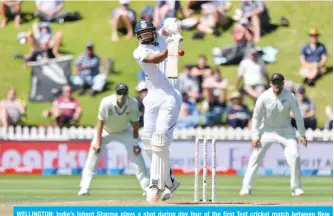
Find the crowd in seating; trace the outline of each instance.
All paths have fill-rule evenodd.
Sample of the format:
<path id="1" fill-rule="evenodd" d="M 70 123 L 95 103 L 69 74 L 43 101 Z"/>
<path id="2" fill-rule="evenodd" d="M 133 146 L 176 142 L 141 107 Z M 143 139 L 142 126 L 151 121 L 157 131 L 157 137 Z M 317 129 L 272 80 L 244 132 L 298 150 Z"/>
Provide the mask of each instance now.
<path id="1" fill-rule="evenodd" d="M 244 98 L 248 97 L 255 102 L 258 96 L 270 87 L 266 64 L 262 58 L 262 51 L 255 45 L 268 33 L 275 28 L 271 21 L 269 7 L 262 1 L 243 0 L 241 8 L 236 8 L 232 17 L 228 17 L 227 13 L 232 7 L 232 3 L 226 0 L 212 1 L 198 1 L 190 0 L 183 4 L 177 0 L 162 1 L 158 0 L 154 6 L 146 6 L 139 11 L 132 9 L 130 0 L 119 0 L 119 6 L 112 10 L 109 20 L 111 27 L 111 41 L 121 41 L 119 34 L 125 34 L 124 40 L 131 40 L 134 36 L 134 27 L 137 20 L 142 19 L 152 20 L 157 29 L 161 27 L 165 18 L 178 16 L 181 21 L 181 25 L 184 30 L 194 30 L 193 39 L 203 39 L 206 35 L 210 34 L 220 37 L 223 27 L 233 20 L 234 24 L 232 36 L 235 43 L 232 47 L 224 47 L 213 51 L 214 55 L 222 57 L 224 63 L 228 62 L 237 63 L 236 80 L 228 80 L 224 75 L 224 67 L 212 66 L 207 63 L 208 54 L 198 53 L 197 61 L 184 65 L 179 77 L 182 100 L 181 112 L 176 127 L 182 128 L 225 125 L 235 128 L 245 128 L 251 125 L 252 110 L 244 103 Z M 78 90 L 79 95 L 83 95 L 89 88 L 91 97 L 104 90 L 108 74 L 100 72 L 100 58 L 92 42 L 87 42 L 82 53 L 76 58 L 69 84 L 63 87 L 61 96 L 55 99 L 50 109 L 43 111 L 42 115 L 55 126 L 78 125 L 82 114 L 80 100 L 72 97 L 72 90 Z M 61 56 L 59 49 L 63 41 L 62 31 L 52 32 L 52 22 L 64 23 L 82 18 L 79 12 L 70 12 L 65 9 L 64 0 L 36 0 L 36 10 L 33 16 L 40 21 L 33 24 L 31 32 L 26 32 L 19 35 L 19 41 L 28 45 L 29 52 L 25 54 L 17 54 L 13 57 L 24 59 L 25 65 L 29 66 L 34 62 L 44 58 L 56 58 Z M 320 33 L 312 27 L 309 31 L 309 41 L 300 49 L 300 75 L 304 78 L 303 83 L 293 83 L 287 76 L 285 84 L 295 94 L 299 101 L 306 128 L 314 129 L 323 126 L 317 125 L 316 108 L 314 101 L 308 97 L 304 85 L 314 86 L 316 82 L 326 71 L 327 53 L 326 46 L 319 41 Z M 0 102 L 0 127 L 19 124 L 26 114 L 25 106 L 21 100 L 15 97 L 15 88 L 9 88 L 5 99 Z M 20 0 L 3 0 L 0 4 L 0 28 L 5 28 L 9 19 L 14 19 L 16 29 L 20 27 L 24 2 Z M 142 127 L 144 107 L 141 103 L 147 92 L 144 73 L 140 71 L 138 75 L 138 84 L 136 88 L 139 105 Z M 323 127 L 331 129 L 333 122 L 332 110 L 329 105 L 325 110 L 328 120 Z M 289 26 L 287 19 L 281 18 L 281 25 Z M 293 124 L 293 115 L 291 114 Z"/>

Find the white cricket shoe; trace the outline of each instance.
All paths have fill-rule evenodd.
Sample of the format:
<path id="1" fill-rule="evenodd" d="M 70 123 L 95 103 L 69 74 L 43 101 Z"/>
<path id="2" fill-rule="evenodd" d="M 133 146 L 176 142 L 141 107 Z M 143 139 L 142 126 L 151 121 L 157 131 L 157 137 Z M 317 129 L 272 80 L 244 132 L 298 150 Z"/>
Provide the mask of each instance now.
<path id="1" fill-rule="evenodd" d="M 80 188 L 79 193 L 78 191 L 78 196 L 90 195 L 89 190 L 85 188 Z"/>
<path id="2" fill-rule="evenodd" d="M 292 193 L 292 196 L 300 196 L 304 195 L 304 191 L 300 188 L 295 189 Z"/>
<path id="3" fill-rule="evenodd" d="M 159 195 L 160 191 L 158 187 L 154 185 L 152 186 L 147 190 L 146 195 L 146 201 L 150 203 L 157 202 L 159 199 Z"/>
<path id="4" fill-rule="evenodd" d="M 250 189 L 242 188 L 239 194 L 241 195 L 239 196 L 246 196 L 251 195 L 251 190 Z"/>
<path id="5" fill-rule="evenodd" d="M 165 201 L 171 198 L 173 194 L 174 191 L 177 190 L 180 185 L 180 182 L 179 182 L 175 180 L 174 179 L 173 186 L 174 187 L 170 188 L 165 187 L 165 190 L 164 190 L 162 195 L 161 198 L 162 201 Z"/>

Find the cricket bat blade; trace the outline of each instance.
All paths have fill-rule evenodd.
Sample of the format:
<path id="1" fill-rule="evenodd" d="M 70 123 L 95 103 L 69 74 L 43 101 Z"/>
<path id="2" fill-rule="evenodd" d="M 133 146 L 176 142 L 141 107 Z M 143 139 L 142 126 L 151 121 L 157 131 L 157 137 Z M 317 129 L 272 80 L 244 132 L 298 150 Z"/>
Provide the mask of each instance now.
<path id="1" fill-rule="evenodd" d="M 178 77 L 178 49 L 179 43 L 178 41 L 175 41 L 168 43 L 168 50 L 167 67 L 167 74 L 168 78 L 174 78 L 174 79 Z"/>

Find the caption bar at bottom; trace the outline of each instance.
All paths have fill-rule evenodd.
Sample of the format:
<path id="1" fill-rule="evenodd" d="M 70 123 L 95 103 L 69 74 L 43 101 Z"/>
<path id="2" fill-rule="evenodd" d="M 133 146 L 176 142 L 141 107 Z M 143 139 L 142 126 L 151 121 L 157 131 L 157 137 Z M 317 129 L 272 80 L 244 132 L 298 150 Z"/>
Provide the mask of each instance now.
<path id="1" fill-rule="evenodd" d="M 18 206 L 13 208 L 13 216 L 333 216 L 333 206 L 264 206 L 260 207 L 232 206 L 193 206 L 174 206 L 152 207 L 145 206 L 139 207 L 130 206 L 128 207 L 118 207 L 114 206 L 106 207 L 97 207 L 99 206 L 90 207 L 86 206 L 82 207 L 76 206 L 77 207 L 55 206 L 51 207 L 37 206 Z"/>

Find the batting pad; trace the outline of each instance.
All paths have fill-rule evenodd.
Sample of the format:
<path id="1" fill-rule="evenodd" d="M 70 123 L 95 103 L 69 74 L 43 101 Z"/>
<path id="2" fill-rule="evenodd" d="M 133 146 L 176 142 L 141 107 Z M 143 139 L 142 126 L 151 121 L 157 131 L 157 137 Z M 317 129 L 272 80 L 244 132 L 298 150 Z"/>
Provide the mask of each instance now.
<path id="1" fill-rule="evenodd" d="M 165 188 L 165 184 L 169 188 L 172 184 L 170 176 L 170 170 L 169 145 L 168 139 L 166 135 L 158 133 L 154 133 L 151 140 L 152 148 L 151 172 L 151 185 L 156 185 L 162 192 Z"/>

